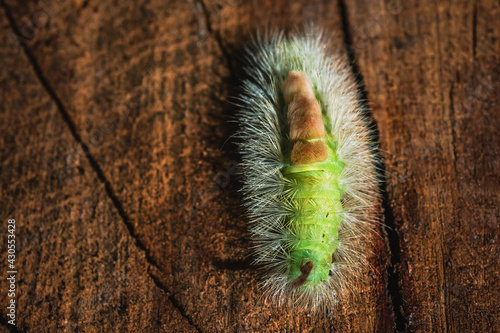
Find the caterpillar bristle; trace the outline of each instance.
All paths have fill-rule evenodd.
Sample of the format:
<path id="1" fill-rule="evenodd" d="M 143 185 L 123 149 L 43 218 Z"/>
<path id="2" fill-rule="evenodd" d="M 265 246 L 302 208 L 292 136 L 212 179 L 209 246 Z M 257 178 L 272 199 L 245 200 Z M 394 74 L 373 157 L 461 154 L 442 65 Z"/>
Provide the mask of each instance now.
<path id="1" fill-rule="evenodd" d="M 377 218 L 375 208 L 379 201 L 378 187 L 370 131 L 367 127 L 364 113 L 360 106 L 355 80 L 345 54 L 327 54 L 326 42 L 319 30 L 314 29 L 288 38 L 281 33 L 271 33 L 264 37 L 257 36 L 254 43 L 247 49 L 245 70 L 248 76 L 242 86 L 243 93 L 238 97 L 240 130 L 237 135 L 240 139 L 239 147 L 242 157 L 241 173 L 244 184 L 242 189 L 250 222 L 249 227 L 254 244 L 252 249 L 255 263 L 260 266 L 263 276 L 261 287 L 265 292 L 265 297 L 277 305 L 286 305 L 311 310 L 332 308 L 345 295 L 353 293 L 363 270 L 368 266 L 369 244 Z"/>

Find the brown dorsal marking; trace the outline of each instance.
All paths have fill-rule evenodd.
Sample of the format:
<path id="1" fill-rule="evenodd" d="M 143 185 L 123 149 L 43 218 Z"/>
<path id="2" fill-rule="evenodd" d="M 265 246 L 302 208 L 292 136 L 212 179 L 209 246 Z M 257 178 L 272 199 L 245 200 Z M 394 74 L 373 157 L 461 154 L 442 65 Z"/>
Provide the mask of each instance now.
<path id="1" fill-rule="evenodd" d="M 287 117 L 290 128 L 289 136 L 293 144 L 291 159 L 293 165 L 309 164 L 326 160 L 328 156 L 328 150 L 322 139 L 325 138 L 325 130 L 319 102 L 316 100 L 311 82 L 305 74 L 297 71 L 291 71 L 284 84 L 283 88 L 284 98 L 288 108 Z"/>
<path id="2" fill-rule="evenodd" d="M 313 268 L 313 264 L 312 261 L 308 261 L 304 264 L 301 263 L 300 268 L 302 275 L 295 279 L 292 284 L 293 288 L 297 288 L 304 284 Z"/>
<path id="3" fill-rule="evenodd" d="M 296 94 L 301 93 L 309 97 L 314 98 L 314 93 L 312 85 L 310 81 L 306 75 L 298 71 L 291 71 L 288 76 L 284 83 L 283 88 L 285 104 L 289 104 Z"/>
<path id="4" fill-rule="evenodd" d="M 301 93 L 295 95 L 293 101 L 289 102 L 287 117 L 288 121 L 296 117 L 309 116 L 321 116 L 321 108 L 318 101 L 314 98 Z"/>
<path id="5" fill-rule="evenodd" d="M 324 123 L 322 118 L 320 105 L 316 99 L 308 97 L 303 94 L 297 94 L 288 106 L 288 111 L 287 116 L 290 126 L 290 139 L 293 141 L 319 139 L 325 137 Z"/>
<path id="6" fill-rule="evenodd" d="M 299 141 L 294 144 L 291 154 L 291 160 L 294 165 L 310 164 L 323 161 L 327 159 L 328 153 L 327 149 L 324 143 L 321 141 L 305 142 Z"/>

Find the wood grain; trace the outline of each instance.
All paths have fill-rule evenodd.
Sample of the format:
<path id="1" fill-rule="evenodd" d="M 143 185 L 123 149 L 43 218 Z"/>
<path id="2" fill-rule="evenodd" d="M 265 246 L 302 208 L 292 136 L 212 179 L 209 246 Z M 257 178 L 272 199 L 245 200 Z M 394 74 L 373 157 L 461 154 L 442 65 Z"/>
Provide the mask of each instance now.
<path id="1" fill-rule="evenodd" d="M 85 155 L 86 148 L 75 139 L 60 113 L 55 102 L 40 83 L 26 55 L 21 52 L 17 53 L 10 45 L 2 44 L 0 51 L 4 62 L 0 76 L 2 103 L 1 122 L 2 169 L 1 173 L 2 193 L 0 198 L 2 222 L 12 217 L 16 219 L 17 253 L 17 331 L 47 332 L 64 331 L 138 331 L 143 329 L 149 331 L 176 326 L 178 331 L 190 332 L 195 331 L 171 301 L 167 292 L 157 287 L 148 274 L 149 269 L 144 251 L 138 247 L 120 219 L 120 215 Z M 0 17 L 1 41 L 5 40 L 9 27 L 6 16 Z M 4 329 L 8 326 L 5 312 L 7 297 L 2 297 L 2 324 Z M 7 294 L 7 280 L 1 279 L 0 289 Z M 6 237 L 2 237 L 2 252 L 7 254 Z M 7 272 L 6 261 L 2 260 L 2 271 Z"/>
<path id="2" fill-rule="evenodd" d="M 18 226 L 19 303 L 17 331 L 248 332 L 352 332 L 485 332 L 498 330 L 500 299 L 498 256 L 499 115 L 499 74 L 500 28 L 493 24 L 500 13 L 498 2 L 366 1 L 161 1 L 28 1 L 22 3 L 4 0 L 0 17 L 1 87 L 1 219 L 15 218 Z M 230 101 L 242 76 L 240 52 L 258 30 L 280 28 L 290 33 L 313 21 L 332 39 L 332 50 L 347 50 L 373 114 L 387 173 L 383 205 L 386 226 L 374 244 L 371 271 L 365 276 L 358 296 L 343 300 L 335 310 L 316 315 L 273 307 L 261 300 L 256 270 L 249 264 L 246 225 L 235 169 L 239 159 L 230 137 L 235 132 L 230 122 L 236 110 Z M 2 328 L 7 329 L 5 306 L 2 302 Z M 0 260 L 0 271 L 6 271 L 4 260 Z M 1 280 L 0 290 L 6 290 L 6 280 Z M 2 237 L 1 252 L 7 251 Z"/>
<path id="3" fill-rule="evenodd" d="M 500 14 L 499 2 L 479 1 L 474 3 L 465 1 L 436 3 L 432 1 L 380 4 L 357 1 L 349 11 L 349 21 L 353 29 L 354 46 L 358 45 L 359 69 L 364 77 L 369 98 L 373 103 L 373 113 L 379 127 L 381 147 L 387 151 L 388 191 L 396 227 L 401 240 L 400 281 L 404 303 L 402 314 L 409 331 L 489 332 L 499 329 L 498 313 L 500 296 L 498 259 L 499 149 L 500 112 L 499 107 L 500 75 L 498 27 L 494 28 L 494 18 Z M 371 20 L 366 21 L 366 13 L 378 13 Z"/>

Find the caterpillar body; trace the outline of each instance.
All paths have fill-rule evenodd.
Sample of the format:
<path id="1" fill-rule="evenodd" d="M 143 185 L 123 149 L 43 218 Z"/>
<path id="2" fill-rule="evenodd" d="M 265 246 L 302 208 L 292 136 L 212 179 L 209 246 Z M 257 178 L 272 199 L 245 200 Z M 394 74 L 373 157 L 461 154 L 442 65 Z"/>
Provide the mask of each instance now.
<path id="1" fill-rule="evenodd" d="M 240 127 L 243 187 L 245 202 L 250 220 L 250 233 L 254 243 L 254 260 L 264 268 L 263 287 L 269 296 L 279 304 L 285 303 L 314 310 L 331 306 L 338 301 L 340 295 L 351 288 L 358 272 L 366 263 L 365 255 L 368 236 L 373 229 L 374 209 L 378 199 L 374 157 L 370 150 L 370 135 L 358 99 L 356 84 L 351 69 L 344 57 L 327 53 L 326 43 L 319 32 L 315 31 L 289 38 L 279 34 L 265 40 L 259 40 L 247 49 L 247 79 L 243 81 L 238 118 Z"/>

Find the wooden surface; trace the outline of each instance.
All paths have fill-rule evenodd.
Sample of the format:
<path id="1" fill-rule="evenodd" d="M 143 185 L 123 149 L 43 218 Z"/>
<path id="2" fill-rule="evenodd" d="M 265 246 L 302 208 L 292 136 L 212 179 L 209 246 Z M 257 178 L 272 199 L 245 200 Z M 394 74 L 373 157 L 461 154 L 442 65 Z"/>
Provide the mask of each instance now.
<path id="1" fill-rule="evenodd" d="M 499 242 L 500 98 L 500 2 L 491 0 L 465 1 L 301 1 L 125 1 L 65 0 L 27 1 L 1 0 L 0 19 L 0 136 L 1 226 L 7 231 L 7 219 L 16 218 L 18 282 L 16 332 L 324 332 L 390 332 L 499 332 L 500 323 Z M 311 314 L 269 306 L 259 297 L 258 274 L 249 263 L 246 222 L 234 169 L 238 159 L 233 142 L 223 144 L 235 131 L 228 123 L 236 110 L 227 100 L 234 95 L 241 75 L 240 52 L 256 30 L 274 26 L 289 31 L 313 21 L 343 50 L 347 48 L 374 117 L 385 162 L 384 227 L 372 250 L 372 268 L 359 295 L 326 314 Z M 0 279 L 1 330 L 9 331 L 6 314 L 6 279 Z M 6 237 L 1 236 L 0 272 L 6 274 Z"/>

